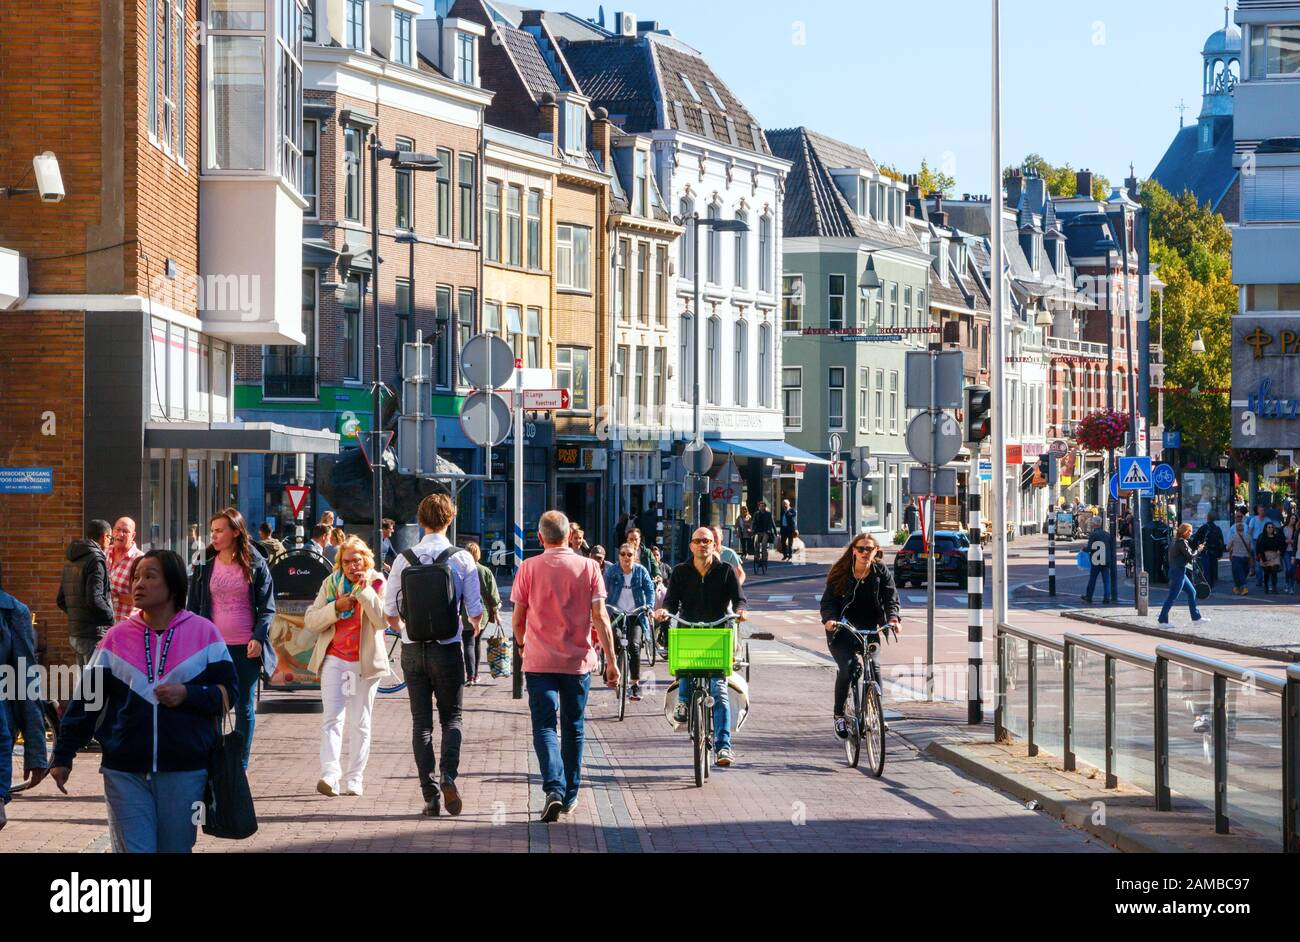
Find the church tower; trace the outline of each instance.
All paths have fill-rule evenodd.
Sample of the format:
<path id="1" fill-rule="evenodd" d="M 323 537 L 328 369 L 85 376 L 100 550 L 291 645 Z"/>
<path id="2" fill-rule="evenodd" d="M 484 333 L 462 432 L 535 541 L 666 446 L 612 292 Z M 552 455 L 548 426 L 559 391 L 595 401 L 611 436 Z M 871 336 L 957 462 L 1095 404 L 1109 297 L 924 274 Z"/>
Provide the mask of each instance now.
<path id="1" fill-rule="evenodd" d="M 1198 121 L 1198 151 L 1213 150 L 1222 133 L 1230 133 L 1233 110 L 1233 92 L 1241 76 L 1242 36 L 1240 29 L 1231 22 L 1231 8 L 1225 5 L 1225 26 L 1211 35 L 1203 48 L 1203 104 Z"/>

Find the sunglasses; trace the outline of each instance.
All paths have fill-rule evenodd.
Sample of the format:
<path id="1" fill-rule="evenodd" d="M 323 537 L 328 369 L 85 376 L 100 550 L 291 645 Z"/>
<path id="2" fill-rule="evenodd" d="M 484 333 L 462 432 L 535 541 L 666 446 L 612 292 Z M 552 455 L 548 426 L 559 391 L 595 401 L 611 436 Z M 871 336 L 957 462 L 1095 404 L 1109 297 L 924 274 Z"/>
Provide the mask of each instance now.
<path id="1" fill-rule="evenodd" d="M 865 545 L 859 545 L 854 547 L 854 552 L 863 555 L 870 555 L 876 551 L 876 547 L 864 544 Z"/>
<path id="2" fill-rule="evenodd" d="M 633 554 L 629 552 L 619 553 L 620 557 L 628 558 L 632 558 Z"/>
<path id="3" fill-rule="evenodd" d="M 691 541 L 693 544 L 706 545 L 711 545 L 714 541 L 711 539 L 694 539 Z"/>

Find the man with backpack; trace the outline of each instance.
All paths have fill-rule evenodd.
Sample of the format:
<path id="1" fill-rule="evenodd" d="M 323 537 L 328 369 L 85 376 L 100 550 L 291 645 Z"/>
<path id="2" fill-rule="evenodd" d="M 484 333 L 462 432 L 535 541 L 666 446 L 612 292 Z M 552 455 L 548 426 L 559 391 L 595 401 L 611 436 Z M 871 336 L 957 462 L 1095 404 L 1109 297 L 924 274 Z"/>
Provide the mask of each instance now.
<path id="1" fill-rule="evenodd" d="M 454 817 L 464 806 L 456 785 L 461 744 L 463 693 L 466 679 L 461 637 L 461 603 L 468 623 L 476 632 L 482 623 L 483 609 L 477 565 L 468 551 L 451 546 L 446 534 L 456 514 L 456 506 L 446 493 L 436 493 L 423 498 L 416 516 L 426 535 L 419 543 L 395 557 L 385 593 L 385 612 L 389 626 L 402 630 L 401 662 L 409 696 L 413 728 L 413 747 L 426 816 L 439 816 L 441 802 Z M 440 780 L 433 747 L 433 709 L 436 704 L 442 735 Z"/>

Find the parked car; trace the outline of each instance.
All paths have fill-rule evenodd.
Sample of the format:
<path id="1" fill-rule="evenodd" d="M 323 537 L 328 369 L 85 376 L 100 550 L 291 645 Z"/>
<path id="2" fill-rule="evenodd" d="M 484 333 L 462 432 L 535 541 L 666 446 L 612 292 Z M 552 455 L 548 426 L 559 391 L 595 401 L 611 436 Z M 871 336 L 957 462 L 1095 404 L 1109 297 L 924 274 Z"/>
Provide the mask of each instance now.
<path id="1" fill-rule="evenodd" d="M 970 543 L 966 533 L 959 531 L 941 531 L 936 531 L 930 550 L 936 553 L 936 583 L 950 582 L 964 586 L 967 578 L 967 556 Z M 913 533 L 895 556 L 894 570 L 895 583 L 900 588 L 906 588 L 909 584 L 917 586 L 925 584 L 928 573 L 928 555 L 923 549 L 921 533 Z"/>

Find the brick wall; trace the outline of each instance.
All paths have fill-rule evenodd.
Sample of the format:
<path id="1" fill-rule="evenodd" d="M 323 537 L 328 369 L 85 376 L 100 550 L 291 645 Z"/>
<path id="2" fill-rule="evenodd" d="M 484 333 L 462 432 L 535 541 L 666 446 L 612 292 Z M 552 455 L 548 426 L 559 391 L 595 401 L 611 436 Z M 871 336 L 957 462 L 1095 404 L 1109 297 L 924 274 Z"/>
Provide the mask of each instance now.
<path id="1" fill-rule="evenodd" d="M 45 663 L 73 663 L 65 616 L 55 605 L 66 544 L 83 533 L 84 313 L 46 311 L 23 316 L 0 314 L 0 465 L 52 467 L 54 488 L 52 494 L 0 494 L 0 518 L 5 521 L 4 536 L 0 538 L 0 585 L 31 608 L 38 622 L 38 644 L 45 646 Z M 43 414 L 53 412 L 53 428 Z"/>
<path id="2" fill-rule="evenodd" d="M 572 293 L 556 288 L 552 312 L 552 331 L 556 346 L 576 346 L 591 348 L 589 381 L 593 417 L 557 418 L 557 434 L 594 434 L 599 409 L 608 402 L 608 386 L 607 281 L 609 265 L 608 234 L 604 223 L 607 217 L 607 187 L 596 188 L 562 177 L 557 180 L 553 200 L 553 226 L 567 223 L 591 227 L 591 294 Z"/>

